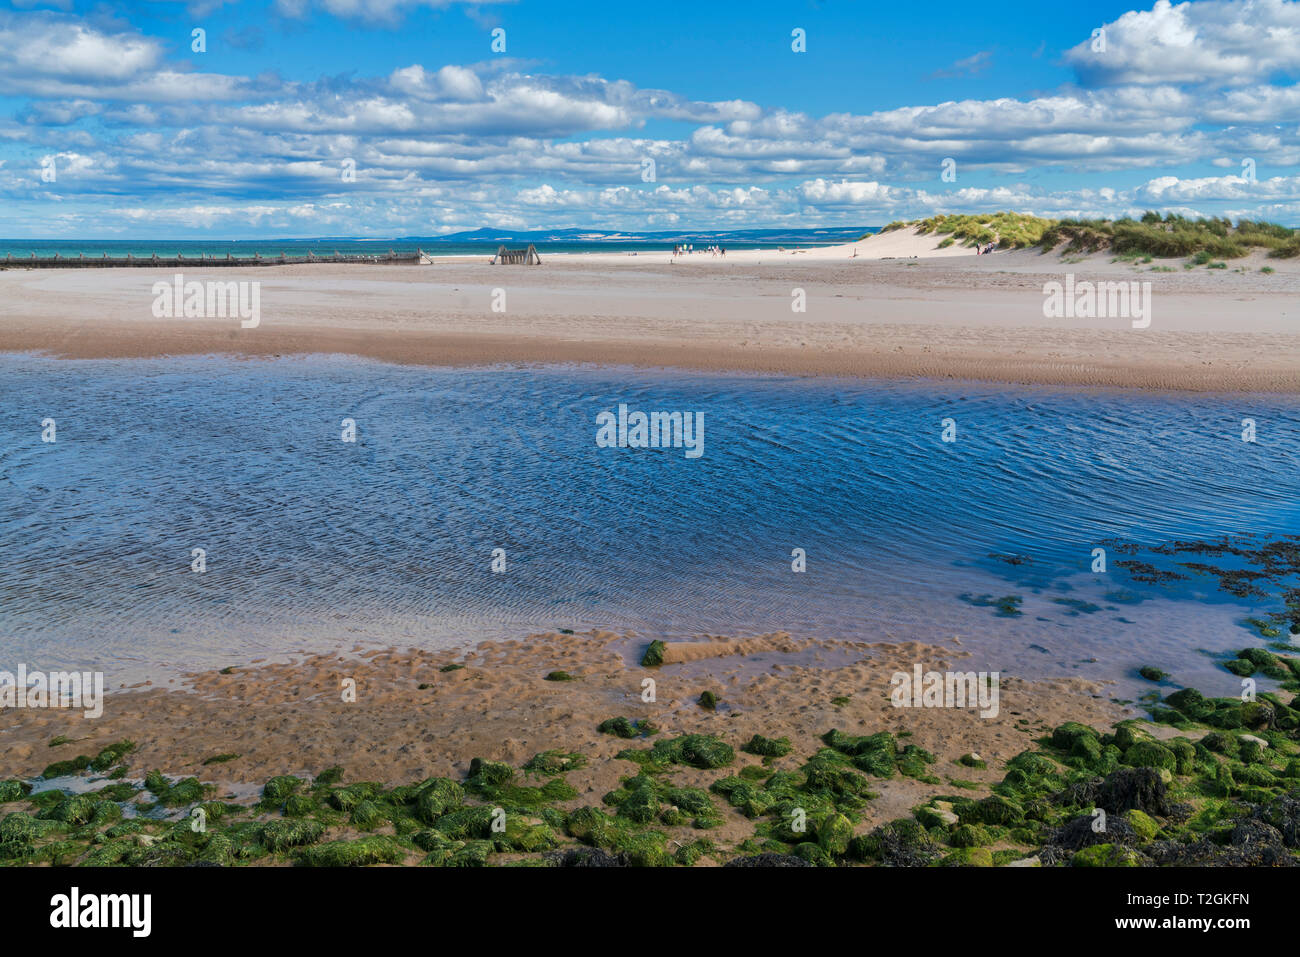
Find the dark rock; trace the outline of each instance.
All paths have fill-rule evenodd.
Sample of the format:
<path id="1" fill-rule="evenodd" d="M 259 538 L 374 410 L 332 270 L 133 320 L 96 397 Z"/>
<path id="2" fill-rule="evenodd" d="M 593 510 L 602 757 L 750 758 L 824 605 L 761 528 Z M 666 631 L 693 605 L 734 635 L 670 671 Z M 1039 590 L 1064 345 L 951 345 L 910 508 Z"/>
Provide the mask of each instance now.
<path id="1" fill-rule="evenodd" d="M 623 867 L 630 866 L 627 857 L 623 853 L 614 854 L 598 848 L 583 847 L 549 852 L 542 856 L 549 866 L 568 867 Z"/>
<path id="2" fill-rule="evenodd" d="M 926 866 L 939 857 L 942 849 L 914 819 L 898 819 L 879 826 L 866 835 L 856 837 L 850 842 L 849 855 L 860 860 L 870 860 L 877 859 L 886 866 Z"/>
<path id="3" fill-rule="evenodd" d="M 1127 810 L 1136 809 L 1150 815 L 1165 816 L 1169 813 L 1168 788 L 1157 769 L 1148 767 L 1119 768 L 1106 777 L 1097 789 L 1095 804 L 1105 810 L 1109 815 L 1116 816 Z"/>
<path id="4" fill-rule="evenodd" d="M 1281 851 L 1285 846 L 1282 834 L 1274 827 L 1260 820 L 1249 819 L 1236 824 L 1231 832 L 1230 843 L 1236 847 L 1250 847 L 1273 848 Z"/>
<path id="5" fill-rule="evenodd" d="M 723 867 L 811 867 L 816 866 L 803 858 L 792 855 L 773 853 L 761 853 L 756 855 L 738 857 L 726 862 Z"/>
<path id="6" fill-rule="evenodd" d="M 1294 849 L 1300 847 L 1300 790 L 1293 790 L 1275 798 L 1266 804 L 1256 807 L 1252 816 L 1257 820 L 1266 823 L 1278 832 L 1285 846 Z"/>
<path id="7" fill-rule="evenodd" d="M 1234 835 L 1242 837 L 1245 843 L 1222 846 L 1203 838 L 1190 842 L 1158 841 L 1146 848 L 1147 855 L 1158 866 L 1236 867 L 1253 866 L 1296 867 L 1296 859 L 1281 846 L 1256 842 L 1252 839 L 1261 836 L 1261 832 L 1242 832 L 1239 836 L 1235 828 Z"/>
<path id="8" fill-rule="evenodd" d="M 1094 830 L 1095 818 L 1091 815 L 1081 815 L 1070 820 L 1060 828 L 1054 829 L 1046 844 L 1072 851 L 1096 844 L 1115 844 L 1128 846 L 1139 843 L 1139 837 L 1130 823 L 1120 815 L 1108 814 L 1105 830 Z"/>

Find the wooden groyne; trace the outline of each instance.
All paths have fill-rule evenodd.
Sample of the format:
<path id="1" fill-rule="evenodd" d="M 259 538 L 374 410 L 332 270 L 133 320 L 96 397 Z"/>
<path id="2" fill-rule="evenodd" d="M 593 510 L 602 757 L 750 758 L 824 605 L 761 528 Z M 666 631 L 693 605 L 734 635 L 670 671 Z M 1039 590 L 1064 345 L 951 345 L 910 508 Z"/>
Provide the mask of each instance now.
<path id="1" fill-rule="evenodd" d="M 525 249 L 508 249 L 505 245 L 500 246 L 497 254 L 490 260 L 490 264 L 516 264 L 533 265 L 541 263 L 541 259 L 532 243 Z"/>
<path id="2" fill-rule="evenodd" d="M 105 252 L 102 257 L 65 257 L 59 254 L 52 257 L 15 257 L 9 253 L 0 263 L 0 267 L 37 268 L 123 268 L 132 267 L 149 268 L 270 266 L 312 263 L 343 263 L 419 265 L 430 265 L 433 261 L 430 256 L 421 250 L 411 253 L 398 253 L 391 250 L 386 254 L 371 255 L 334 253 L 329 256 L 319 256 L 309 251 L 306 256 L 292 256 L 282 253 L 278 256 L 265 257 L 256 253 L 251 257 L 234 257 L 228 254 L 224 257 L 207 256 L 189 257 L 181 255 L 161 257 L 156 254 L 148 257 L 137 257 L 129 253 L 124 257 L 111 257 Z"/>

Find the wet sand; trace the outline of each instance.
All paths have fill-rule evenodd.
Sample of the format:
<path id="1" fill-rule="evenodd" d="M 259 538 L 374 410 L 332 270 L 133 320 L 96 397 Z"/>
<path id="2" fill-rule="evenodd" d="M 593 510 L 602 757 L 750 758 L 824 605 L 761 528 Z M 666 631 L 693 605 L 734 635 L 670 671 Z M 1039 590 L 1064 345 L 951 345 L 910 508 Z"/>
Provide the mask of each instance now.
<path id="1" fill-rule="evenodd" d="M 187 686 L 170 689 L 140 687 L 110 692 L 102 718 L 88 721 L 69 711 L 25 709 L 0 712 L 0 777 L 33 777 L 53 761 L 91 753 L 125 737 L 138 743 L 128 763 L 139 775 L 152 768 L 217 784 L 219 793 L 247 793 L 278 773 L 312 775 L 341 764 L 349 781 L 410 782 L 434 775 L 464 776 L 474 756 L 520 766 L 536 753 L 555 748 L 583 754 L 591 763 L 567 776 L 580 794 L 571 805 L 595 804 L 637 766 L 613 757 L 627 747 L 648 747 L 654 739 L 629 741 L 597 732 L 597 724 L 610 717 L 649 718 L 665 736 L 696 732 L 717 735 L 738 749 L 754 734 L 789 737 L 795 749 L 785 762 L 795 767 L 821 746 L 820 735 L 833 728 L 857 735 L 889 730 L 937 755 L 931 774 L 980 784 L 975 795 L 1003 777 L 1005 761 L 1034 745 L 1034 738 L 1069 719 L 1104 728 L 1132 714 L 1111 701 L 1105 686 L 1075 678 L 1029 682 L 1004 672 L 999 681 L 999 714 L 989 719 L 964 708 L 894 708 L 889 699 L 891 676 L 920 662 L 926 670 L 967 670 L 961 648 L 761 636 L 735 641 L 719 638 L 673 646 L 663 667 L 646 669 L 638 663 L 646 642 L 599 631 L 586 635 L 543 634 L 516 641 L 488 642 L 461 653 L 391 650 L 303 656 L 290 663 L 246 663 L 190 676 Z M 879 781 L 880 797 L 869 804 L 862 829 L 906 813 L 937 788 L 909 777 Z M 721 840 L 742 839 L 752 833 L 753 823 L 729 808 Z M 681 783 L 706 786 L 715 774 L 682 769 Z M 954 762 L 970 751 L 987 761 L 988 769 L 968 768 Z M 702 691 L 713 690 L 721 704 L 710 713 L 696 703 Z M 645 678 L 655 679 L 655 703 L 641 700 Z M 356 701 L 343 701 L 343 678 L 356 681 Z M 205 759 L 233 752 L 237 759 L 205 766 Z M 556 669 L 573 675 L 573 681 L 545 680 Z M 48 743 L 60 734 L 73 740 L 54 748 Z"/>

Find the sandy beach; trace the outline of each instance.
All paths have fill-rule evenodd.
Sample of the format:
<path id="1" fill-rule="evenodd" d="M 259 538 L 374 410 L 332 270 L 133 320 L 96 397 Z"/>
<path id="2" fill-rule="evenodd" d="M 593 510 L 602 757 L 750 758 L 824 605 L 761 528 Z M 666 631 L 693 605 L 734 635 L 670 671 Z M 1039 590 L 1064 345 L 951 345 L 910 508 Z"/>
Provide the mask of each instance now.
<path id="1" fill-rule="evenodd" d="M 575 363 L 887 378 L 931 378 L 1188 391 L 1300 392 L 1300 262 L 1251 256 L 1220 270 L 1184 269 L 1181 260 L 1133 265 L 1102 256 L 1064 258 L 1030 249 L 979 256 L 959 244 L 937 249 L 937 238 L 899 230 L 855 244 L 798 251 L 730 251 L 725 257 L 604 254 L 545 255 L 540 266 L 489 266 L 485 259 L 446 259 L 429 266 L 329 265 L 185 270 L 186 280 L 261 282 L 261 324 L 245 330 L 234 320 L 155 319 L 151 312 L 153 282 L 173 282 L 175 272 L 148 269 L 0 270 L 0 351 L 41 351 L 77 358 L 226 353 L 254 356 L 337 352 L 414 364 Z M 1149 328 L 1135 329 L 1128 319 L 1056 319 L 1043 316 L 1044 284 L 1069 274 L 1078 281 L 1151 282 L 1152 318 Z M 801 297 L 806 311 L 791 309 Z"/>
<path id="2" fill-rule="evenodd" d="M 833 727 L 852 733 L 911 731 L 914 742 L 935 753 L 951 776 L 969 777 L 954 761 L 973 751 L 997 767 L 1032 744 L 1031 737 L 1068 719 L 1112 723 L 1130 712 L 1110 701 L 1103 685 L 1076 679 L 1027 682 L 1008 675 L 1001 683 L 1000 714 L 988 720 L 969 709 L 897 709 L 889 704 L 890 676 L 920 661 L 929 669 L 961 668 L 965 655 L 958 646 L 796 639 L 783 635 L 670 644 L 668 664 L 652 670 L 637 665 L 645 641 L 599 632 L 581 635 L 544 634 L 447 653 L 402 649 L 357 649 L 345 655 L 303 655 L 284 663 L 252 662 L 190 676 L 170 687 L 117 689 L 102 720 L 89 721 L 64 710 L 9 712 L 0 777 L 30 777 L 70 753 L 92 753 L 123 737 L 139 742 L 132 763 L 230 785 L 259 785 L 276 774 L 313 775 L 330 766 L 343 765 L 350 780 L 379 780 L 390 785 L 434 775 L 463 776 L 474 757 L 518 765 L 549 748 L 582 753 L 593 759 L 587 802 L 613 787 L 630 769 L 611 760 L 627 744 L 596 729 L 606 718 L 650 719 L 664 734 L 713 733 L 740 743 L 756 734 L 789 736 L 799 754 L 817 750 L 820 736 Z M 910 779 L 896 779 L 881 786 L 896 797 L 873 804 L 873 817 L 903 814 L 924 786 Z M 657 702 L 641 702 L 642 679 L 655 678 Z M 717 711 L 703 710 L 695 700 L 709 689 L 720 701 Z M 357 681 L 356 702 L 345 701 L 340 689 L 344 677 Z M 205 768 L 205 758 L 236 752 L 241 758 Z M 62 734 L 72 741 L 53 750 L 48 742 Z M 559 670 L 574 680 L 545 680 Z M 991 773 L 971 772 L 977 780 L 996 779 Z"/>

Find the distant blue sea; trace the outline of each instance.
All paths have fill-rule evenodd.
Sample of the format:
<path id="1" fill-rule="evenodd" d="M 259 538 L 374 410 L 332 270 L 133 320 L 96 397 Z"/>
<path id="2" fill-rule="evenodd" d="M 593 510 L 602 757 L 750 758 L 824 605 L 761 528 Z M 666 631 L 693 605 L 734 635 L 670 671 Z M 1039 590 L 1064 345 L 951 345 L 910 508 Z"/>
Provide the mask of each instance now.
<path id="1" fill-rule="evenodd" d="M 1300 532 L 1300 406 L 1293 399 L 1155 395 L 944 383 L 889 383 L 568 367 L 469 369 L 397 367 L 354 358 L 79 360 L 0 355 L 0 621 L 5 655 L 36 665 L 97 664 L 115 674 L 224 663 L 258 654 L 362 644 L 438 647 L 553 628 L 632 630 L 652 638 L 790 631 L 802 635 L 960 643 L 983 668 L 1121 679 L 1139 664 L 1155 663 L 1210 692 L 1233 694 L 1236 680 L 1205 654 L 1252 644 L 1241 618 L 1276 605 L 1227 597 L 1200 575 L 1172 587 L 1143 586 L 1118 569 L 1113 548 L 1107 574 L 1090 571 L 1092 550 L 1111 537 L 1148 545 L 1226 535 L 1268 536 Z M 595 416 L 621 403 L 633 410 L 704 413 L 704 455 L 691 459 L 680 449 L 599 448 Z M 1023 595 L 1022 616 L 1007 619 L 961 595 Z M 1257 421 L 1259 443 L 1241 442 L 1240 421 Z M 57 442 L 41 442 L 41 422 L 56 420 Z M 205 573 L 190 572 L 194 548 L 206 551 Z M 356 420 L 357 442 L 341 440 L 343 419 Z M 504 549 L 506 573 L 492 573 L 492 551 Z M 942 420 L 954 420 L 957 442 L 942 442 Z M 795 548 L 806 551 L 806 572 L 790 568 Z"/>
<path id="2" fill-rule="evenodd" d="M 590 239 L 528 237 L 495 239 L 477 238 L 470 240 L 419 238 L 363 240 L 347 239 L 285 239 L 226 241 L 192 240 L 109 240 L 87 239 L 63 240 L 0 239 L 0 261 L 11 254 L 15 259 L 52 256 L 99 258 L 106 254 L 111 258 L 148 257 L 156 253 L 161 259 L 175 256 L 252 258 L 256 253 L 268 258 L 283 253 L 291 257 L 313 254 L 327 256 L 333 253 L 375 255 L 389 252 L 412 253 L 419 249 L 436 256 L 494 255 L 502 244 L 518 248 L 533 242 L 541 253 L 640 252 L 671 250 L 677 240 L 672 238 Z M 800 231 L 759 238 L 754 234 L 709 236 L 704 234 L 683 239 L 701 250 L 714 242 L 730 249 L 775 248 L 800 248 L 852 241 L 866 232 L 862 229 L 827 229 Z"/>

